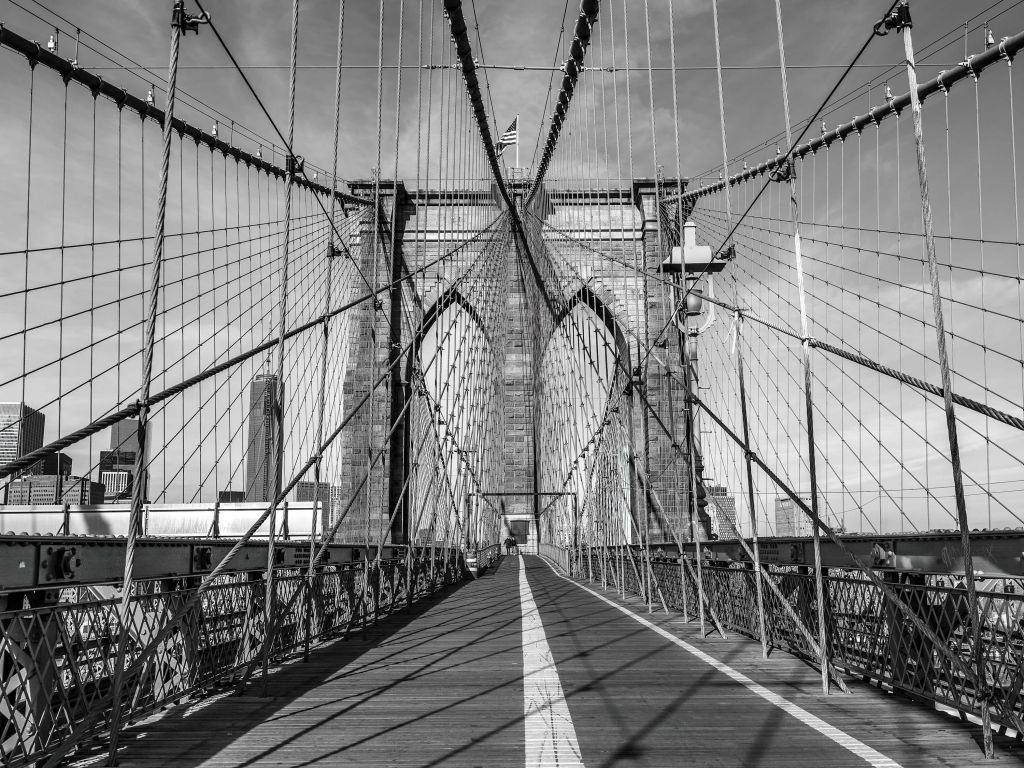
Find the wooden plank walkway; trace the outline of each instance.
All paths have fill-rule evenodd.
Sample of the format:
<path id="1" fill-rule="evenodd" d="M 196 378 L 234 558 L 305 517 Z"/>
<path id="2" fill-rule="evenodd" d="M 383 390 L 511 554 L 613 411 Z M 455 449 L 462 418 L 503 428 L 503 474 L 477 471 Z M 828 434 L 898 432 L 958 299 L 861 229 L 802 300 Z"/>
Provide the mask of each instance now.
<path id="1" fill-rule="evenodd" d="M 523 621 L 519 585 L 520 558 L 505 558 L 497 569 L 416 605 L 360 636 L 316 650 L 308 663 L 292 663 L 272 675 L 267 696 L 226 696 L 176 708 L 126 730 L 120 757 L 121 767 L 332 766 L 523 766 L 525 761 Z M 866 760 L 614 606 L 623 606 L 672 634 L 838 729 L 894 766 L 992 766 L 980 753 L 978 728 L 859 683 L 850 695 L 821 696 L 818 672 L 781 652 L 763 663 L 758 643 L 742 638 L 700 637 L 697 626 L 603 592 L 612 605 L 562 577 L 538 557 L 526 557 L 526 573 L 578 739 L 583 764 L 590 768 L 617 766 L 865 766 Z M 997 738 L 998 765 L 1024 765 L 1024 750 L 1019 742 Z"/>

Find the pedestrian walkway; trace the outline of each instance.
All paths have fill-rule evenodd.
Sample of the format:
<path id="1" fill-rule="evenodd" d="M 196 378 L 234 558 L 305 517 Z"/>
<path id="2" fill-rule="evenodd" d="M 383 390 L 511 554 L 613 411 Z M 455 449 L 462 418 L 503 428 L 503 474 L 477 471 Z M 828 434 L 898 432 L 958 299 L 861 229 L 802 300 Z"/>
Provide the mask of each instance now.
<path id="1" fill-rule="evenodd" d="M 665 613 L 648 614 L 645 606 L 564 578 L 539 556 L 505 557 L 494 570 L 425 600 L 359 635 L 312 652 L 309 662 L 288 664 L 273 675 L 264 699 L 257 684 L 244 696 L 226 696 L 175 709 L 126 730 L 121 766 L 227 767 L 382 766 L 586 766 L 592 768 L 619 766 L 992 766 L 981 754 L 977 728 L 866 685 L 851 682 L 853 694 L 821 696 L 818 671 L 781 652 L 762 662 L 759 644 L 744 638 L 701 638 L 697 626 Z M 996 743 L 1001 765 L 1024 764 L 1020 744 L 1001 737 Z"/>

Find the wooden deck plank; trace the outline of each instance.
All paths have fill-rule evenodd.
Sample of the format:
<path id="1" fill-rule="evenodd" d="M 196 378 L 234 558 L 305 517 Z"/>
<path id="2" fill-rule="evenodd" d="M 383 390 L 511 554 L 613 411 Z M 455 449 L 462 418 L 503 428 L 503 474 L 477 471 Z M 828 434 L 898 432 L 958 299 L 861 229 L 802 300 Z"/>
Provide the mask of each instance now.
<path id="1" fill-rule="evenodd" d="M 522 623 L 518 584 L 519 559 L 515 557 L 477 580 L 452 588 L 380 623 L 365 634 L 314 651 L 309 662 L 288 664 L 272 676 L 266 699 L 254 685 L 245 696 L 227 695 L 174 709 L 126 730 L 120 760 L 122 768 L 223 768 L 241 766 L 300 768 L 307 766 L 518 766 L 524 764 Z M 538 558 L 530 557 L 527 572 L 588 768 L 619 766 L 860 766 L 866 763 L 660 635 L 559 576 Z M 817 671 L 779 651 L 764 663 L 758 643 L 738 636 L 701 638 L 696 624 L 685 624 L 678 615 L 649 614 L 637 600 L 618 601 L 612 593 L 602 593 L 904 766 L 992 766 L 980 752 L 978 728 L 857 682 L 851 695 L 821 696 Z M 999 765 L 1024 764 L 1020 743 L 998 738 Z"/>
<path id="2" fill-rule="evenodd" d="M 467 582 L 413 606 L 409 613 L 387 618 L 365 634 L 315 651 L 308 664 L 292 663 L 272 676 L 267 698 L 228 696 L 198 707 L 182 707 L 128 730 L 120 757 L 122 768 L 273 766 L 444 766 L 517 765 L 523 762 L 521 621 L 516 562 L 512 562 L 475 581 Z"/>
<path id="3" fill-rule="evenodd" d="M 540 561 L 529 564 L 528 577 L 545 623 L 587 766 L 651 766 L 674 765 L 715 766 L 864 766 L 866 762 L 812 730 L 674 644 L 561 577 Z M 857 681 L 848 681 L 852 694 L 821 695 L 819 672 L 791 655 L 776 651 L 764 662 L 759 643 L 737 635 L 701 637 L 698 625 L 660 611 L 650 614 L 638 599 L 619 600 L 613 592 L 602 592 L 599 585 L 584 585 L 634 612 L 904 766 L 992 766 L 981 753 L 979 728 Z M 1002 765 L 1024 764 L 1021 742 L 997 737 L 997 754 Z"/>

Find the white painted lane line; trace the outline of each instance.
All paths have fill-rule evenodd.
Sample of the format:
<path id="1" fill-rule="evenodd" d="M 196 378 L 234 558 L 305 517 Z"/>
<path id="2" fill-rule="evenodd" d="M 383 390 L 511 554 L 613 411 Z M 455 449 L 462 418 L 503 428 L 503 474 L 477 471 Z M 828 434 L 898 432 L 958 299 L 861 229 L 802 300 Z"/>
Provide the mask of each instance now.
<path id="1" fill-rule="evenodd" d="M 522 632 L 525 732 L 525 768 L 585 768 L 575 730 L 540 616 L 527 580 L 524 556 L 520 558 L 519 582 L 522 617 Z"/>
<path id="2" fill-rule="evenodd" d="M 628 609 L 615 603 L 597 592 L 562 575 L 544 558 L 545 562 L 555 575 L 585 591 L 628 616 L 744 686 L 752 692 L 838 744 L 877 768 L 901 768 L 900 764 L 839 729 L 827 723 L 811 713 L 787 700 L 734 669 Z"/>

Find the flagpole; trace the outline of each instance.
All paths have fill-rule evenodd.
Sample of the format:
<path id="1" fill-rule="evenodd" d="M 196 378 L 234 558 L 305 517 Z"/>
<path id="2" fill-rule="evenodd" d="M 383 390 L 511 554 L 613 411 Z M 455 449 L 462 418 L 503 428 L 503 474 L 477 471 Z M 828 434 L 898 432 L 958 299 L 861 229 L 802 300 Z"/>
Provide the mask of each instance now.
<path id="1" fill-rule="evenodd" d="M 518 121 L 519 115 L 517 112 L 516 121 L 516 168 L 518 172 L 519 166 L 519 154 L 518 125 Z"/>

